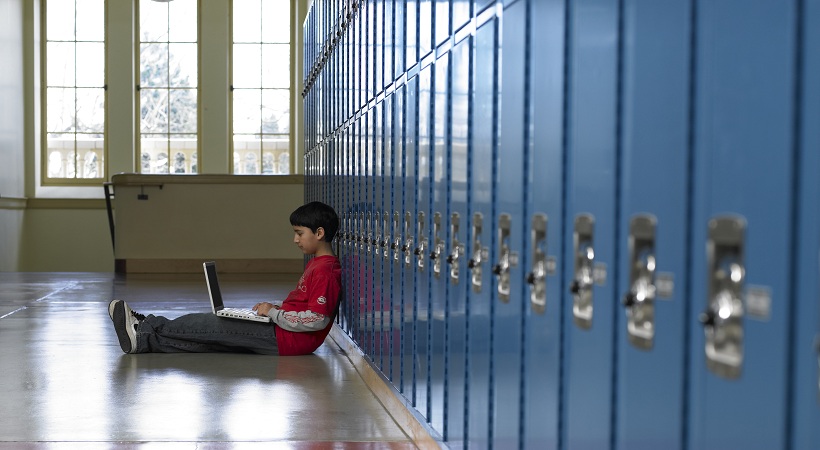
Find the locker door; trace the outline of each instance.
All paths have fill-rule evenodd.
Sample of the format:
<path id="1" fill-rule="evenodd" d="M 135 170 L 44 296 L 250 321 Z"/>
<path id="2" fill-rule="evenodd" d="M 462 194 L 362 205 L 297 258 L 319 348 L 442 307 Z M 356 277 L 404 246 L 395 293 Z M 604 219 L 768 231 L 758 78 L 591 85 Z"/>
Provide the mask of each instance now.
<path id="1" fill-rule="evenodd" d="M 394 11 L 394 0 L 384 0 L 384 24 L 385 24 L 383 44 L 384 52 L 383 86 L 387 86 L 393 83 L 395 79 L 394 72 L 395 57 L 396 53 L 394 47 L 393 36 L 397 29 L 395 22 Z"/>
<path id="2" fill-rule="evenodd" d="M 404 239 L 404 195 L 403 174 L 405 169 L 404 162 L 404 135 L 403 131 L 404 85 L 399 85 L 391 98 L 391 115 L 392 163 L 391 179 L 392 207 L 392 223 L 390 247 L 390 257 L 392 289 L 391 321 L 393 337 L 391 351 L 392 364 L 391 369 L 391 380 L 399 391 L 404 395 L 404 382 L 403 360 L 406 328 L 404 311 L 405 301 L 405 296 L 402 290 L 403 271 L 403 253 L 401 249 Z"/>
<path id="3" fill-rule="evenodd" d="M 432 197 L 432 135 L 433 102 L 432 93 L 432 66 L 427 66 L 420 71 L 418 77 L 418 123 L 417 184 L 416 247 L 414 251 L 416 264 L 416 306 L 417 310 L 415 327 L 416 331 L 416 371 L 415 375 L 417 408 L 427 420 L 431 420 L 430 359 L 431 340 L 430 317 L 431 274 L 429 254 L 432 242 Z"/>
<path id="4" fill-rule="evenodd" d="M 689 427 L 689 447 L 699 449 L 737 448 L 750 449 L 785 448 L 787 440 L 787 398 L 790 315 L 793 294 L 789 251 L 792 240 L 793 161 L 795 110 L 795 3 L 776 0 L 757 0 L 740 2 L 699 2 L 697 21 L 695 124 L 694 134 L 695 160 L 693 208 L 691 349 L 692 355 Z"/>
<path id="5" fill-rule="evenodd" d="M 364 134 L 364 118 L 359 116 L 353 124 L 354 134 L 353 138 L 354 142 L 353 156 L 354 170 L 353 195 L 354 203 L 353 220 L 356 235 L 354 255 L 356 261 L 355 268 L 355 296 L 352 300 L 354 304 L 354 313 L 355 335 L 357 344 L 365 351 L 365 336 L 366 331 L 364 315 L 366 311 L 366 292 L 365 288 L 366 276 L 366 264 L 364 239 L 367 235 L 364 226 L 364 200 L 365 178 L 363 168 L 365 139 Z"/>
<path id="6" fill-rule="evenodd" d="M 491 269 L 495 257 L 490 252 L 493 240 L 493 202 L 497 190 L 494 177 L 497 123 L 496 85 L 498 76 L 495 61 L 497 52 L 498 26 L 497 19 L 493 17 L 476 29 L 475 46 L 475 68 L 472 73 L 474 87 L 472 91 L 474 106 L 469 177 L 470 182 L 469 253 L 469 272 L 465 274 L 469 281 L 467 344 L 468 348 L 467 371 L 469 378 L 466 410 L 469 416 L 466 422 L 466 448 L 487 448 L 489 444 L 490 404 L 490 355 L 491 303 L 495 298 Z"/>
<path id="7" fill-rule="evenodd" d="M 446 438 L 453 446 L 457 447 L 463 444 L 464 432 L 466 375 L 465 370 L 466 327 L 467 313 L 466 296 L 469 284 L 465 255 L 470 228 L 470 218 L 468 210 L 469 174 L 469 148 L 468 135 L 469 123 L 472 39 L 468 37 L 455 45 L 451 53 L 451 134 L 450 193 L 448 251 L 442 273 L 443 282 L 448 284 L 447 365 L 447 413 Z"/>
<path id="8" fill-rule="evenodd" d="M 607 276 L 614 267 L 616 247 L 615 223 L 616 183 L 616 113 L 618 2 L 613 0 L 578 0 L 569 6 L 569 78 L 568 121 L 567 190 L 564 245 L 567 250 L 564 260 L 567 303 L 565 307 L 565 381 L 566 433 L 564 441 L 568 448 L 608 448 L 610 444 L 612 413 L 613 348 L 616 297 L 615 280 Z"/>
<path id="9" fill-rule="evenodd" d="M 403 209 L 400 211 L 402 215 L 402 243 L 401 250 L 403 254 L 401 262 L 403 282 L 402 308 L 404 329 L 402 337 L 403 354 L 401 391 L 419 411 L 417 398 L 419 394 L 416 390 L 415 380 L 416 374 L 415 360 L 417 348 L 417 297 L 416 292 L 418 283 L 413 252 L 417 244 L 418 231 L 416 227 L 418 186 L 416 176 L 418 169 L 418 76 L 410 78 L 401 90 L 404 105 L 403 124 L 404 136 L 402 186 Z"/>
<path id="10" fill-rule="evenodd" d="M 820 180 L 815 173 L 820 164 L 820 129 L 816 126 L 820 121 L 820 1 L 806 3 L 803 13 L 803 49 L 804 61 L 802 78 L 803 84 L 803 95 L 801 99 L 800 142 L 798 224 L 796 265 L 797 277 L 796 307 L 793 321 L 797 328 L 796 340 L 793 346 L 793 359 L 795 366 L 792 416 L 795 420 L 792 441 L 794 449 L 820 448 L 820 386 L 820 209 Z"/>
<path id="11" fill-rule="evenodd" d="M 373 360 L 382 372 L 386 372 L 384 359 L 388 334 L 385 333 L 385 327 L 383 322 L 385 315 L 385 301 L 384 280 L 385 274 L 381 249 L 381 244 L 383 236 L 383 218 L 384 165 L 383 116 L 383 103 L 378 101 L 370 112 L 370 117 L 373 121 L 373 134 L 372 139 L 373 145 L 372 166 L 373 170 L 372 179 L 372 215 L 371 224 L 373 231 L 373 236 L 371 242 L 371 266 L 373 270 L 373 284 L 371 292 L 373 297 L 372 310 L 372 324 L 374 332 Z"/>
<path id="12" fill-rule="evenodd" d="M 561 275 L 556 269 L 562 239 L 561 224 L 563 201 L 563 148 L 565 9 L 563 1 L 532 2 L 529 40 L 531 58 L 529 78 L 530 92 L 528 103 L 530 126 L 527 184 L 526 256 L 524 267 L 529 286 L 525 291 L 525 338 L 524 447 L 545 450 L 557 448 L 559 437 L 559 418 L 561 327 L 562 302 Z"/>
<path id="13" fill-rule="evenodd" d="M 433 16 L 434 0 L 417 0 L 419 8 L 418 11 L 419 19 L 416 23 L 418 30 L 418 50 L 419 52 L 417 56 L 418 60 L 422 59 L 434 49 L 433 42 L 433 34 L 435 29 Z"/>
<path id="14" fill-rule="evenodd" d="M 619 245 L 619 287 L 616 312 L 619 316 L 616 421 L 616 446 L 622 449 L 680 449 L 682 442 L 685 359 L 686 296 L 684 289 L 687 285 L 686 256 L 688 185 L 688 140 L 690 35 L 691 3 L 674 0 L 647 2 L 629 0 L 624 4 L 622 129 L 621 136 L 621 199 Z"/>
<path id="15" fill-rule="evenodd" d="M 433 47 L 435 48 L 451 36 L 451 18 L 450 16 L 451 0 L 434 0 L 435 4 L 434 21 L 435 19 L 434 34 L 435 32 Z"/>
<path id="16" fill-rule="evenodd" d="M 498 215 L 494 219 L 493 225 L 499 250 L 492 270 L 496 276 L 493 285 L 497 292 L 492 330 L 493 339 L 492 348 L 494 404 L 493 417 L 493 443 L 499 448 L 510 448 L 518 445 L 520 421 L 521 349 L 522 317 L 524 305 L 522 268 L 518 260 L 524 250 L 523 180 L 524 160 L 524 91 L 526 2 L 517 2 L 504 10 L 501 24 L 500 55 L 500 119 L 497 186 L 498 191 L 497 206 Z"/>
<path id="17" fill-rule="evenodd" d="M 402 0 L 394 0 L 394 6 L 393 14 L 394 20 L 393 37 L 394 41 L 393 60 L 393 65 L 394 71 L 392 76 L 394 80 L 398 79 L 405 71 L 406 67 L 406 55 L 407 53 L 406 46 L 411 44 L 406 38 L 406 20 L 408 16 L 406 12 L 406 8 L 414 7 L 413 3 Z"/>
<path id="18" fill-rule="evenodd" d="M 445 53 L 435 63 L 432 68 L 434 78 L 433 87 L 433 152 L 431 156 L 432 166 L 432 197 L 431 234 L 429 257 L 431 280 L 430 342 L 431 350 L 430 356 L 432 413 L 430 419 L 434 429 L 438 430 L 447 439 L 445 423 L 445 399 L 447 395 L 445 375 L 445 347 L 447 346 L 445 330 L 447 325 L 448 287 L 446 272 L 446 261 L 449 224 L 448 202 L 450 175 L 450 141 L 448 129 L 449 113 L 449 78 L 450 62 L 449 53 Z"/>
<path id="19" fill-rule="evenodd" d="M 381 321 L 387 337 L 383 351 L 385 362 L 384 373 L 394 385 L 398 384 L 395 378 L 399 373 L 393 373 L 393 362 L 394 330 L 395 322 L 393 321 L 394 303 L 398 293 L 393 291 L 393 267 L 390 246 L 393 231 L 392 220 L 393 216 L 394 192 L 393 174 L 394 166 L 393 154 L 394 150 L 393 133 L 393 96 L 391 91 L 385 97 L 383 103 L 383 130 L 382 137 L 384 150 L 382 213 L 382 240 L 380 244 L 383 273 L 382 293 L 384 316 Z"/>
<path id="20" fill-rule="evenodd" d="M 373 97 L 383 90 L 385 85 L 384 78 L 384 59 L 385 55 L 384 50 L 385 22 L 384 12 L 385 0 L 373 0 L 373 9 L 374 17 L 372 17 L 374 33 L 374 84 Z"/>

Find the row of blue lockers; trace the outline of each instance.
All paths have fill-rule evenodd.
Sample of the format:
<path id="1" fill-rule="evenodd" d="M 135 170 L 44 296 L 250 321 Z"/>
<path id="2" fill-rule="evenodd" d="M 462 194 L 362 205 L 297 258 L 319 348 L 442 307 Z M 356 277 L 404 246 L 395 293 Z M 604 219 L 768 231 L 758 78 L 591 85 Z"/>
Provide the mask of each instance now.
<path id="1" fill-rule="evenodd" d="M 431 428 L 450 447 L 569 449 L 820 449 L 820 129 L 820 0 L 695 1 L 581 0 L 500 2 L 489 4 L 399 1 L 314 3 L 306 21 L 305 127 L 306 197 L 334 205 L 343 222 L 335 244 L 343 262 L 345 298 L 339 324 Z"/>

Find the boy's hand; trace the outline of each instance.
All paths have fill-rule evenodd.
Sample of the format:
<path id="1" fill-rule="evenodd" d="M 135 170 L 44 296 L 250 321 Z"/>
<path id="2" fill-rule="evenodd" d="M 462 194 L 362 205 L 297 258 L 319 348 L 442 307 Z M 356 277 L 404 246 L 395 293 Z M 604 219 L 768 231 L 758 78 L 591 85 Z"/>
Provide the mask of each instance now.
<path id="1" fill-rule="evenodd" d="M 260 302 L 253 306 L 252 309 L 254 311 L 259 315 L 267 315 L 273 309 L 280 309 L 279 305 L 275 305 L 267 302 Z"/>

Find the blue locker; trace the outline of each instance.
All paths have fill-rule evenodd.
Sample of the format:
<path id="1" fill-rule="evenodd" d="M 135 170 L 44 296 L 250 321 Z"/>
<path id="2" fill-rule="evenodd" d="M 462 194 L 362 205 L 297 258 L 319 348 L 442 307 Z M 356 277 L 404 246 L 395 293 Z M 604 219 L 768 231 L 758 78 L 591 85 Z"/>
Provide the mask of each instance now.
<path id="1" fill-rule="evenodd" d="M 385 84 L 384 69 L 385 50 L 384 46 L 385 26 L 385 19 L 384 12 L 385 0 L 374 0 L 373 3 L 374 16 L 372 20 L 374 23 L 374 63 L 374 84 L 373 97 L 382 91 Z"/>
<path id="2" fill-rule="evenodd" d="M 576 0 L 569 5 L 568 18 L 568 101 L 566 182 L 567 188 L 564 246 L 566 250 L 564 264 L 567 301 L 565 307 L 564 376 L 564 396 L 565 418 L 563 443 L 569 448 L 601 449 L 610 447 L 612 415 L 613 354 L 616 331 L 614 327 L 617 296 L 614 279 L 616 256 L 616 122 L 618 2 L 613 0 Z"/>
<path id="3" fill-rule="evenodd" d="M 470 289 L 468 301 L 467 346 L 467 378 L 468 391 L 465 408 L 468 414 L 465 433 L 465 447 L 476 448 L 488 448 L 489 440 L 491 380 L 490 375 L 491 323 L 492 307 L 496 299 L 491 268 L 496 256 L 491 253 L 495 231 L 493 227 L 494 200 L 497 190 L 494 178 L 497 146 L 497 100 L 496 93 L 498 74 L 496 62 L 498 31 L 498 21 L 493 17 L 476 29 L 474 69 L 472 73 L 474 110 L 471 126 L 472 134 L 469 176 L 470 183 L 469 252 L 469 272 L 465 273 Z M 464 219 L 462 227 L 466 228 L 468 222 Z"/>
<path id="4" fill-rule="evenodd" d="M 820 1 L 814 0 L 805 4 L 802 16 L 803 36 L 803 60 L 801 112 L 799 143 L 800 147 L 797 238 L 796 272 L 797 278 L 796 307 L 793 313 L 793 323 L 796 328 L 796 340 L 793 345 L 793 360 L 795 365 L 792 414 L 794 418 L 794 428 L 791 440 L 793 449 L 820 449 L 820 358 L 820 268 L 820 180 L 815 171 L 820 165 L 820 129 L 815 125 L 820 123 Z"/>
<path id="5" fill-rule="evenodd" d="M 404 10 L 405 18 L 404 22 L 405 26 L 405 69 L 408 70 L 419 60 L 419 30 L 418 23 L 420 3 L 421 0 L 405 0 L 405 5 Z"/>
<path id="6" fill-rule="evenodd" d="M 384 51 L 384 81 L 382 85 L 387 86 L 393 83 L 396 77 L 394 74 L 394 68 L 396 52 L 394 48 L 394 34 L 397 27 L 395 23 L 394 0 L 384 0 L 384 18 L 385 27 L 383 43 Z"/>
<path id="7" fill-rule="evenodd" d="M 446 395 L 446 440 L 456 447 L 463 445 L 464 434 L 466 382 L 466 328 L 467 312 L 466 297 L 469 286 L 469 275 L 466 271 L 466 251 L 470 228 L 470 217 L 468 209 L 469 177 L 468 173 L 469 149 L 470 103 L 472 40 L 469 36 L 454 46 L 451 52 L 450 117 L 451 128 L 449 216 L 448 251 L 441 277 L 449 287 L 448 297 L 446 333 L 447 344 L 446 349 L 447 384 Z"/>
<path id="8" fill-rule="evenodd" d="M 688 448 L 699 449 L 760 449 L 787 448 L 789 340 L 793 294 L 790 255 L 792 232 L 795 125 L 796 3 L 776 0 L 758 0 L 740 2 L 701 2 L 697 5 L 695 65 L 694 181 L 692 227 L 692 261 L 691 368 Z"/>
<path id="9" fill-rule="evenodd" d="M 431 418 L 431 374 L 430 370 L 431 344 L 430 335 L 431 331 L 430 314 L 431 286 L 430 249 L 432 245 L 432 173 L 433 165 L 431 159 L 433 155 L 432 128 L 433 124 L 432 67 L 428 66 L 420 70 L 418 77 L 418 137 L 416 182 L 417 186 L 416 247 L 414 252 L 416 256 L 416 319 L 415 328 L 416 350 L 415 354 L 416 362 L 415 380 L 417 409 L 430 422 Z"/>
<path id="10" fill-rule="evenodd" d="M 419 18 L 415 25 L 418 27 L 418 60 L 422 59 L 434 49 L 432 40 L 435 29 L 434 20 L 434 0 L 416 0 L 418 3 L 418 10 Z"/>
<path id="11" fill-rule="evenodd" d="M 371 311 L 372 323 L 374 334 L 373 360 L 382 372 L 386 372 L 385 356 L 388 336 L 385 332 L 384 320 L 386 311 L 386 293 L 384 287 L 386 273 L 384 269 L 381 244 L 384 232 L 383 227 L 384 159 L 383 120 L 383 103 L 378 101 L 370 111 L 370 117 L 373 121 L 373 132 L 372 141 L 373 145 L 372 166 L 372 208 L 373 212 L 371 222 L 373 236 L 370 244 L 371 252 L 371 262 L 373 270 L 373 279 Z"/>
<path id="12" fill-rule="evenodd" d="M 407 8 L 415 6 L 414 4 L 403 0 L 393 0 L 393 17 L 394 21 L 393 34 L 393 65 L 394 71 L 392 76 L 394 80 L 399 79 L 406 69 L 407 65 L 406 63 L 407 53 L 406 47 L 409 43 L 406 37 L 407 28 L 406 24 L 406 20 L 408 16 L 406 12 Z"/>
<path id="13" fill-rule="evenodd" d="M 622 305 L 619 312 L 616 422 L 616 447 L 623 449 L 680 449 L 682 444 L 685 361 L 686 301 L 685 289 L 687 285 L 686 256 L 688 185 L 688 118 L 690 103 L 689 86 L 691 3 L 672 0 L 649 2 L 627 0 L 624 7 L 621 121 L 621 196 L 619 246 L 619 300 Z"/>
<path id="14" fill-rule="evenodd" d="M 500 108 L 499 151 L 496 156 L 498 167 L 496 215 L 492 227 L 496 234 L 498 250 L 493 271 L 496 276 L 493 286 L 498 292 L 491 333 L 493 337 L 491 358 L 493 365 L 493 412 L 492 443 L 499 448 L 511 448 L 520 442 L 520 416 L 522 345 L 522 324 L 525 305 L 523 291 L 523 270 L 518 260 L 524 250 L 524 236 L 525 222 L 522 200 L 524 189 L 524 131 L 525 105 L 524 76 L 526 65 L 525 56 L 526 2 L 518 2 L 504 10 L 501 24 L 500 55 Z"/>
<path id="15" fill-rule="evenodd" d="M 451 0 L 434 0 L 434 19 L 435 23 L 434 30 L 434 36 L 433 47 L 435 48 L 449 38 L 451 34 L 451 19 L 450 15 L 451 5 Z"/>
<path id="16" fill-rule="evenodd" d="M 525 364 L 523 406 L 523 445 L 527 448 L 545 450 L 559 448 L 559 408 L 561 356 L 561 319 L 564 309 L 562 301 L 561 274 L 556 268 L 562 245 L 561 225 L 563 204 L 564 66 L 565 1 L 532 2 L 529 20 L 530 72 L 526 74 L 530 88 L 527 108 L 529 117 L 528 154 L 526 181 L 526 248 L 523 266 L 529 286 L 525 291 Z"/>
<path id="17" fill-rule="evenodd" d="M 446 418 L 445 399 L 447 398 L 445 349 L 447 345 L 446 329 L 448 320 L 448 286 L 446 272 L 446 261 L 449 224 L 448 202 L 450 175 L 450 138 L 448 129 L 450 108 L 449 101 L 449 88 L 450 54 L 446 53 L 438 59 L 432 67 L 433 77 L 433 142 L 431 158 L 432 170 L 432 188 L 431 237 L 429 251 L 429 263 L 431 278 L 430 344 L 431 405 L 432 414 L 429 418 L 434 428 L 446 437 Z"/>
<path id="18" fill-rule="evenodd" d="M 400 97 L 403 102 L 403 156 L 402 189 L 403 207 L 402 211 L 403 242 L 401 248 L 403 255 L 401 263 L 402 269 L 402 296 L 404 318 L 402 322 L 404 329 L 402 336 L 403 355 L 401 392 L 414 406 L 418 405 L 417 399 L 419 394 L 416 388 L 416 369 L 415 360 L 417 352 L 417 341 L 416 336 L 418 320 L 417 282 L 416 267 L 413 252 L 417 244 L 417 199 L 418 187 L 416 175 L 418 171 L 418 76 L 408 78 L 401 90 Z"/>
<path id="19" fill-rule="evenodd" d="M 452 32 L 457 32 L 469 22 L 473 14 L 473 0 L 452 0 L 451 14 L 452 20 Z"/>
<path id="20" fill-rule="evenodd" d="M 376 57 L 377 53 L 376 48 L 377 44 L 377 29 L 378 19 L 376 16 L 376 0 L 369 0 L 364 5 L 362 10 L 365 14 L 365 19 L 367 62 L 365 77 L 366 91 L 365 101 L 371 101 L 376 95 L 376 73 L 379 62 Z"/>
<path id="21" fill-rule="evenodd" d="M 403 375 L 404 336 L 406 328 L 404 311 L 405 297 L 402 289 L 403 269 L 403 253 L 401 249 L 404 240 L 403 229 L 404 208 L 403 197 L 404 150 L 403 135 L 403 93 L 404 85 L 399 84 L 390 99 L 390 111 L 391 145 L 392 149 L 391 158 L 391 238 L 389 244 L 389 260 L 391 275 L 391 331 L 392 335 L 391 350 L 391 365 L 390 374 L 392 383 L 401 392 L 404 384 Z"/>

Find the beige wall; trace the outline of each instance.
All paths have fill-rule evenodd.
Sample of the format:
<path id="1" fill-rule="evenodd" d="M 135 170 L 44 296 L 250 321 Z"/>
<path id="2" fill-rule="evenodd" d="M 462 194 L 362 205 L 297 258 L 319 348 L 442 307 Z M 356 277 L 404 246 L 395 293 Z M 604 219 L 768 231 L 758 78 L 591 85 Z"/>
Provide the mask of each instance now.
<path id="1" fill-rule="evenodd" d="M 71 188 L 42 186 L 39 177 L 40 128 L 39 63 L 39 0 L 0 0 L 0 92 L 0 271 L 113 271 L 114 262 L 102 187 Z M 230 171 L 226 148 L 230 139 L 228 124 L 229 67 L 226 59 L 229 0 L 208 0 L 202 2 L 201 48 L 201 167 L 203 173 L 225 174 Z M 133 100 L 134 72 L 133 46 L 135 1 L 108 1 L 108 28 L 120 31 L 110 34 L 106 49 L 108 58 L 107 163 L 111 174 L 134 171 L 135 107 Z M 294 171 L 304 173 L 302 141 L 301 97 L 296 94 L 292 106 L 292 141 L 295 148 Z M 294 42 L 301 50 L 301 31 L 309 0 L 291 0 Z M 300 49 L 293 56 L 293 86 L 296 93 L 301 92 L 302 77 Z"/>

